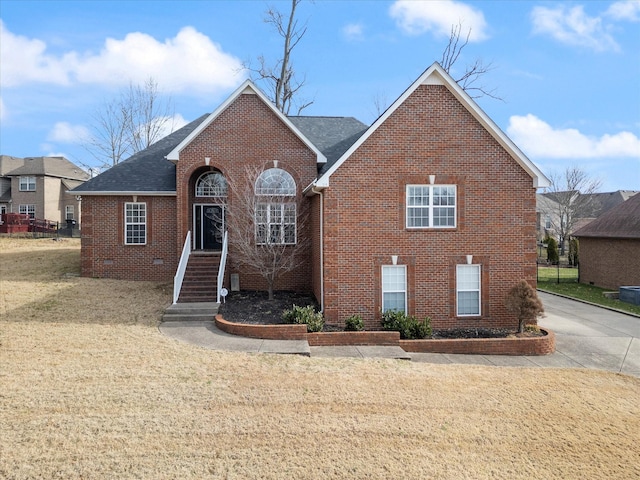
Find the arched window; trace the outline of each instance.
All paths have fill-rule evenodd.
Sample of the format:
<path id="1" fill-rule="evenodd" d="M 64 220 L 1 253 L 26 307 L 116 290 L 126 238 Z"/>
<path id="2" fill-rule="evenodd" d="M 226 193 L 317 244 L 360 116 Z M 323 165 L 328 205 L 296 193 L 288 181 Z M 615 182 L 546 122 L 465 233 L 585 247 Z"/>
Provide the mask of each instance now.
<path id="1" fill-rule="evenodd" d="M 256 243 L 262 245 L 276 244 L 285 245 L 296 245 L 297 206 L 294 198 L 284 199 L 280 197 L 296 197 L 296 185 L 292 176 L 284 170 L 277 168 L 271 168 L 264 171 L 258 178 L 255 185 L 255 193 L 259 198 L 255 208 L 256 236 Z"/>
<path id="2" fill-rule="evenodd" d="M 227 197 L 227 182 L 223 175 L 219 172 L 206 172 L 199 177 L 196 183 L 196 190 L 195 195 L 199 197 Z"/>
<path id="3" fill-rule="evenodd" d="M 255 191 L 256 195 L 287 196 L 296 196 L 296 185 L 292 176 L 284 170 L 277 168 L 271 168 L 264 171 L 258 178 L 255 185 Z"/>

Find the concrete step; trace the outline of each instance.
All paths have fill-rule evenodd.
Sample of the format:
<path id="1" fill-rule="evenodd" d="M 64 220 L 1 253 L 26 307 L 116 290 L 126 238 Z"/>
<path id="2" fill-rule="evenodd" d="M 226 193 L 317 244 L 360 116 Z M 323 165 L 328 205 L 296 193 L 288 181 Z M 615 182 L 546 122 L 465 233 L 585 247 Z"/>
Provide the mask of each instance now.
<path id="1" fill-rule="evenodd" d="M 163 318 L 163 322 L 172 321 L 213 321 L 220 305 L 214 301 L 197 301 L 186 303 L 177 303 L 170 306 L 166 309 Z"/>

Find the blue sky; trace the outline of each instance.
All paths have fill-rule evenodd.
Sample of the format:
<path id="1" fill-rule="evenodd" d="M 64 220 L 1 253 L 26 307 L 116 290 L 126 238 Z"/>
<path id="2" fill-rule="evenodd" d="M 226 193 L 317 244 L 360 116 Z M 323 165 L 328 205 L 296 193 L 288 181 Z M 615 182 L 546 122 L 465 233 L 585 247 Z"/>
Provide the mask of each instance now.
<path id="1" fill-rule="evenodd" d="M 375 98 L 391 104 L 433 61 L 440 60 L 452 24 L 462 22 L 463 29 L 471 28 L 471 40 L 459 61 L 458 71 L 479 57 L 496 67 L 482 80 L 505 101 L 483 97 L 477 102 L 546 174 L 561 173 L 567 166 L 579 166 L 602 181 L 601 191 L 640 190 L 640 0 L 610 2 L 476 1 L 318 1 L 302 3 L 298 11 L 300 22 L 307 21 L 307 33 L 294 52 L 293 65 L 307 80 L 301 96 L 315 102 L 302 113 L 309 115 L 353 116 L 368 124 L 376 118 Z M 0 0 L 0 154 L 18 156 L 63 155 L 79 164 L 98 164 L 80 145 L 91 124 L 94 111 L 125 88 L 152 77 L 173 102 L 178 124 L 214 110 L 247 76 L 240 66 L 262 54 L 271 62 L 279 57 L 281 40 L 263 20 L 268 4 L 286 12 L 290 2 L 236 1 L 106 1 Z"/>

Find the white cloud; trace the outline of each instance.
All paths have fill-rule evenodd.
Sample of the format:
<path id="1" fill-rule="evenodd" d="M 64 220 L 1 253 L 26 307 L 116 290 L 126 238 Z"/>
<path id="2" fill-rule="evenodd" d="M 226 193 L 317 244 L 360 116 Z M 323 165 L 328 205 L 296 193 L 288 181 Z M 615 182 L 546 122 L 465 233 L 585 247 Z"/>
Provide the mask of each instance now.
<path id="1" fill-rule="evenodd" d="M 47 136 L 47 140 L 55 142 L 68 143 L 78 143 L 86 140 L 90 136 L 87 128 L 81 125 L 72 125 L 67 122 L 57 122 Z"/>
<path id="2" fill-rule="evenodd" d="M 640 160 L 640 139 L 635 134 L 625 131 L 614 134 L 606 134 L 600 137 L 587 136 L 576 129 L 555 129 L 547 123 L 531 114 L 524 116 L 514 116 L 510 117 L 507 133 L 512 139 L 525 153 L 533 158 L 581 159 L 604 158 L 636 158 Z"/>
<path id="3" fill-rule="evenodd" d="M 0 98 L 0 121 L 5 120 L 7 116 L 7 110 L 3 101 L 1 97 Z"/>
<path id="4" fill-rule="evenodd" d="M 60 58 L 56 58 L 46 54 L 46 44 L 39 40 L 13 34 L 5 27 L 4 22 L 0 19 L 0 63 L 2 71 L 0 78 L 0 85 L 4 87 L 11 87 L 33 81 L 64 85 L 69 85 L 68 73 L 73 60 L 73 54 L 66 55 Z"/>
<path id="5" fill-rule="evenodd" d="M 360 40 L 363 38 L 364 30 L 364 26 L 360 23 L 351 23 L 344 26 L 342 30 L 343 35 L 349 40 Z"/>
<path id="6" fill-rule="evenodd" d="M 120 86 L 135 83 L 141 83 L 151 77 L 166 91 L 180 93 L 188 92 L 209 93 L 236 86 L 243 75 L 241 61 L 222 50 L 221 46 L 213 42 L 205 35 L 190 27 L 182 28 L 176 36 L 161 42 L 146 34 L 138 32 L 128 34 L 121 40 L 108 38 L 99 54 L 80 54 L 74 50 L 58 56 L 48 54 L 46 42 L 13 34 L 0 22 L 1 66 L 2 70 L 1 81 L 3 87 L 12 87 L 31 82 L 39 82 L 62 85 L 68 85 L 80 83 Z"/>
<path id="7" fill-rule="evenodd" d="M 607 10 L 605 14 L 616 20 L 624 20 L 634 22 L 640 22 L 640 0 L 628 0 L 626 1 L 619 1 L 612 4 Z"/>
<path id="8" fill-rule="evenodd" d="M 531 14 L 534 34 L 548 35 L 562 43 L 569 45 L 586 47 L 598 52 L 607 51 L 617 51 L 621 48 L 608 32 L 600 17 L 588 17 L 581 5 L 570 8 L 564 5 L 554 8 L 550 8 L 538 6 L 533 8 Z"/>
<path id="9" fill-rule="evenodd" d="M 462 24 L 464 35 L 469 27 L 471 31 L 469 41 L 476 42 L 487 39 L 488 35 L 486 31 L 488 27 L 483 14 L 481 11 L 467 4 L 452 0 L 424 0 L 420 1 L 408 0 L 397 0 L 390 8 L 390 14 L 400 28 L 408 34 L 417 35 L 431 31 L 436 36 L 449 37 L 452 26 Z"/>

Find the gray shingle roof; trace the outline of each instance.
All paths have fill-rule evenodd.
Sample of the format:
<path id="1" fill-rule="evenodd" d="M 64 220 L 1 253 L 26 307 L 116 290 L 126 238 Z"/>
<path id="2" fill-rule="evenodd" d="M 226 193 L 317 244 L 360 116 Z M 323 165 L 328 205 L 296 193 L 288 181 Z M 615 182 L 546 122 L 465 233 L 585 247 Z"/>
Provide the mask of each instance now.
<path id="1" fill-rule="evenodd" d="M 326 164 L 321 167 L 321 173 L 326 170 L 347 151 L 350 146 L 368 129 L 367 125 L 352 117 L 289 116 L 289 120 L 326 156 L 327 160 Z"/>
<path id="2" fill-rule="evenodd" d="M 72 191 L 77 194 L 130 192 L 139 192 L 172 193 L 176 191 L 175 165 L 165 158 L 171 151 L 207 118 L 208 113 L 197 119 L 142 151 L 95 177 Z M 324 170 L 336 161 L 366 130 L 368 126 L 352 117 L 305 117 L 296 116 L 288 118 L 327 158 L 327 164 L 320 166 Z"/>
<path id="3" fill-rule="evenodd" d="M 630 239 L 640 239 L 640 194 L 636 194 L 627 200 L 612 208 L 602 215 L 574 233 L 575 237 L 623 238 Z"/>
<path id="4" fill-rule="evenodd" d="M 111 192 L 162 192 L 171 193 L 176 191 L 176 183 L 175 164 L 165 159 L 166 155 L 191 133 L 199 124 L 207 118 L 207 113 L 178 130 L 160 140 L 146 149 L 139 152 L 102 173 L 72 191 L 78 194 L 86 193 Z"/>
<path id="5" fill-rule="evenodd" d="M 88 173 L 70 161 L 63 157 L 30 157 L 21 159 L 3 156 L 0 160 L 2 164 L 6 163 L 15 167 L 10 170 L 3 168 L 4 175 L 9 176 L 31 175 L 36 176 L 40 175 L 86 181 L 89 177 Z"/>

